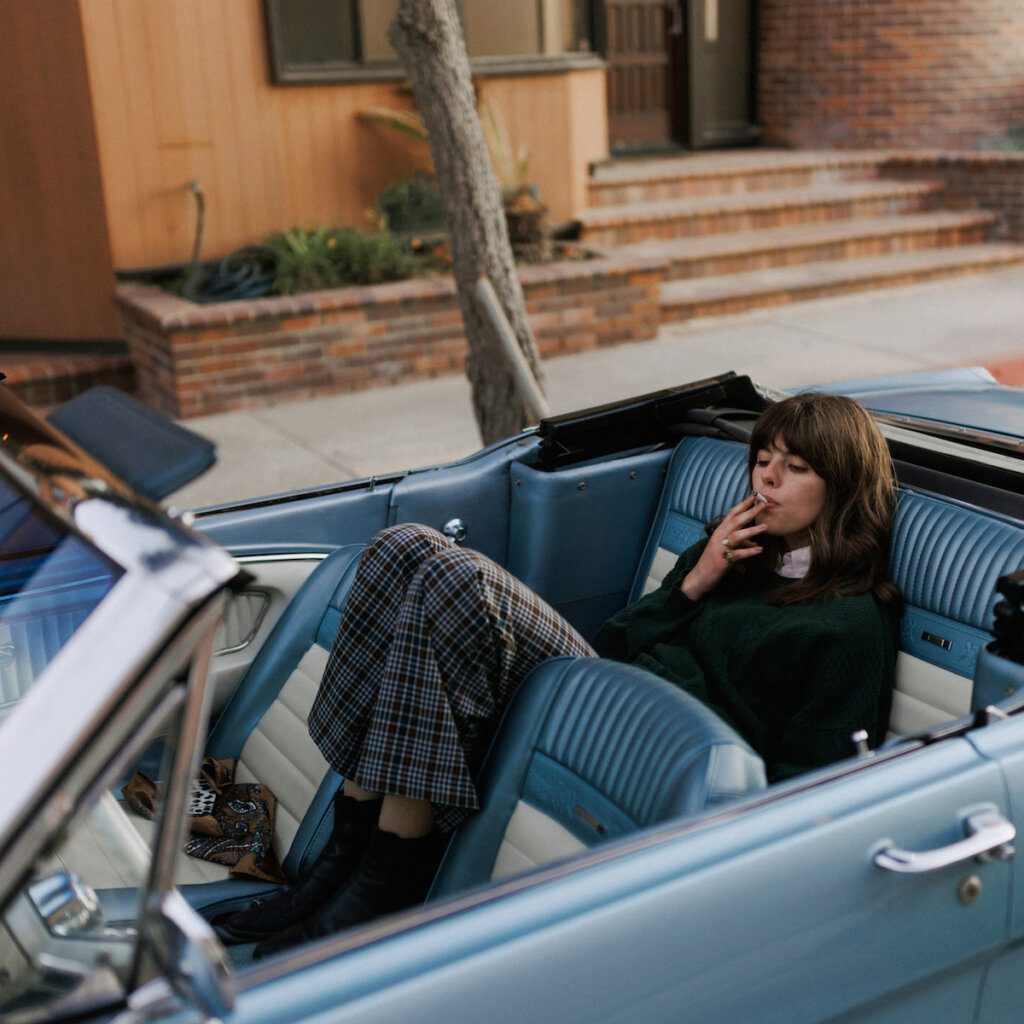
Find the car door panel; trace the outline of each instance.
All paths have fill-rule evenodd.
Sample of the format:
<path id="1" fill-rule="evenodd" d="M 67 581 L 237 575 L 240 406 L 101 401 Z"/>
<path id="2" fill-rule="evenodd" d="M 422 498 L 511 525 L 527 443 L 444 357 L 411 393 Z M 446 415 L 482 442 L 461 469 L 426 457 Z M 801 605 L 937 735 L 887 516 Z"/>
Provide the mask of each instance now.
<path id="1" fill-rule="evenodd" d="M 979 1024 L 1001 1024 L 1020 1021 L 1024 1012 L 1020 999 L 1021 979 L 1024 975 L 1024 859 L 1017 857 L 1013 866 L 1013 899 L 1010 909 L 1007 949 L 991 966 L 986 976 L 983 995 L 977 1018 Z M 1004 774 L 1008 801 L 1018 825 L 1023 819 L 1024 811 L 1024 722 L 1017 716 L 1006 721 L 996 721 L 985 728 L 971 732 L 971 741 L 981 753 L 999 764 Z"/>
<path id="2" fill-rule="evenodd" d="M 1024 975 L 1024 948 L 1018 946 L 1003 955 L 993 964 L 987 973 L 977 1019 L 980 1024 L 1019 1024 L 1024 1014 L 1024 1006 L 1021 1001 L 1021 980 Z"/>
<path id="3" fill-rule="evenodd" d="M 228 599 L 223 620 L 215 636 L 214 652 L 209 671 L 210 684 L 213 690 L 212 708 L 215 713 L 221 710 L 290 601 L 327 552 L 303 552 L 295 554 L 236 555 L 239 565 L 253 576 L 252 581 Z"/>
<path id="4" fill-rule="evenodd" d="M 478 1019 L 482 1015 L 515 1020 L 699 1020 L 758 1021 L 884 1020 L 887 1006 L 902 1005 L 905 1020 L 927 1019 L 938 1003 L 947 1021 L 972 1019 L 986 961 L 997 953 L 1005 937 L 1011 867 L 1003 862 L 960 864 L 923 875 L 897 875 L 874 866 L 873 853 L 891 841 L 915 850 L 946 846 L 963 838 L 963 819 L 982 805 L 1007 813 L 1000 769 L 959 738 L 851 772 L 820 785 L 800 784 L 734 816 L 727 815 L 666 837 L 643 839 L 576 871 L 277 979 L 271 1001 L 260 1001 L 260 983 L 242 993 L 234 1019 L 240 1021 Z M 980 876 L 983 895 L 969 906 L 958 900 L 958 886 L 971 873 Z"/>

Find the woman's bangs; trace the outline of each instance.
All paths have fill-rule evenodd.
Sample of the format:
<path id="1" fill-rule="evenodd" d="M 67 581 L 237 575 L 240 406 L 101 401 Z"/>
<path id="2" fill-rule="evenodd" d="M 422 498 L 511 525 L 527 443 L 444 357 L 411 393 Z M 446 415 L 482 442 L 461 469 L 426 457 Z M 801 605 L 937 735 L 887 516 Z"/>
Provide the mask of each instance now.
<path id="1" fill-rule="evenodd" d="M 786 403 L 774 406 L 765 412 L 757 422 L 751 436 L 751 458 L 755 458 L 758 450 L 771 448 L 779 438 L 785 450 L 805 461 L 817 472 L 828 463 L 828 451 L 829 447 L 827 423 L 807 409 Z"/>

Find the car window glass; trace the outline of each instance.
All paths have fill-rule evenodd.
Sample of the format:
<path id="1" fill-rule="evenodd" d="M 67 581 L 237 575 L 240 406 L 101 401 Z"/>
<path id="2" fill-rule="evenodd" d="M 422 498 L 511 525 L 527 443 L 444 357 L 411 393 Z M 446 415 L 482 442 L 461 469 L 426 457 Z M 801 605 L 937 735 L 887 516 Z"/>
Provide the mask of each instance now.
<path id="1" fill-rule="evenodd" d="M 94 1006 L 120 1003 L 137 981 L 141 908 L 151 873 L 165 791 L 159 784 L 153 791 L 153 817 L 142 817 L 129 810 L 122 793 L 124 778 L 119 778 L 111 785 L 101 787 L 99 797 L 90 806 L 71 816 L 32 866 L 25 883 L 4 908 L 0 921 L 0 1019 L 26 1023 L 51 1018 L 57 1008 L 78 1013 Z M 152 720 L 131 742 L 131 747 L 147 749 L 147 762 L 160 763 L 159 750 L 155 752 L 149 727 L 156 726 L 161 735 L 154 746 L 173 749 L 180 726 L 180 714 L 174 712 Z M 159 777 L 161 769 L 150 769 Z"/>
<path id="2" fill-rule="evenodd" d="M 151 855 L 145 840 L 135 832 L 114 794 L 107 791 L 94 808 L 68 828 L 53 851 L 37 861 L 28 881 L 5 909 L 0 923 L 0 1017 L 21 1013 L 30 1021 L 52 1011 L 57 1000 L 78 1009 L 95 1002 L 119 1000 L 128 987 L 135 960 L 139 907 Z"/>
<path id="3" fill-rule="evenodd" d="M 0 711 L 21 697 L 115 583 L 121 571 L 6 481 L 0 481 Z"/>

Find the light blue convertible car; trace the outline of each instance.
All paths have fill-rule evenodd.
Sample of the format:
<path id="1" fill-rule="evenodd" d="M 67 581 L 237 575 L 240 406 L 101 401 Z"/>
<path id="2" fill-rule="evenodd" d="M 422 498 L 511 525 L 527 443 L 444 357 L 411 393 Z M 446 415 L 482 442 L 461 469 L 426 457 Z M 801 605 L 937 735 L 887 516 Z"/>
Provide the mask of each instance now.
<path id="1" fill-rule="evenodd" d="M 236 782 L 260 781 L 278 798 L 272 843 L 287 877 L 299 875 L 324 843 L 338 784 L 303 727 L 364 542 L 380 527 L 403 520 L 428 523 L 499 560 L 586 633 L 652 584 L 713 517 L 745 493 L 743 441 L 757 412 L 777 395 L 734 373 L 556 419 L 451 465 L 171 515 L 158 503 L 212 460 L 210 445 L 113 393 L 91 392 L 40 421 L 0 386 L 0 1008 L 3 1022 L 220 1020 L 226 1023 L 491 1021 L 1018 1022 L 1024 1017 L 1024 866 L 1014 860 L 1015 831 L 1024 818 L 1024 394 L 970 371 L 836 385 L 876 409 L 902 478 L 891 570 L 906 599 L 889 739 L 876 751 L 852 734 L 847 760 L 787 782 L 767 786 L 760 758 L 714 713 L 642 671 L 597 659 L 552 659 L 528 676 L 500 728 L 482 775 L 483 811 L 453 837 L 424 906 L 255 963 L 249 946 L 223 948 L 209 922 L 270 887 L 181 852 L 192 783 L 203 756 L 236 761 Z M 159 781 L 152 818 L 127 810 L 121 785 L 138 768 Z"/>

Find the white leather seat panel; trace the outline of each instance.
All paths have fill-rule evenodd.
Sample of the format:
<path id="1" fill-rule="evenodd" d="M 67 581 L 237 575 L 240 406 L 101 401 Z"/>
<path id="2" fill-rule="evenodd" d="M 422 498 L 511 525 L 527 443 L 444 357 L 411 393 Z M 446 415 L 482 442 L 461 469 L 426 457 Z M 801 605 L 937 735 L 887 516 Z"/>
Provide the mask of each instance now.
<path id="1" fill-rule="evenodd" d="M 81 821 L 72 829 L 56 854 L 56 858 L 65 870 L 75 872 L 95 889 L 112 888 L 137 888 L 148 878 L 151 846 L 134 826 L 136 820 L 145 821 L 133 815 L 129 816 L 113 794 L 107 790 L 102 796 L 85 820 Z"/>
<path id="2" fill-rule="evenodd" d="M 889 723 L 889 736 L 919 732 L 950 720 L 967 715 L 970 711 L 973 684 L 971 680 L 900 651 L 897 657 L 893 700 Z"/>
<path id="3" fill-rule="evenodd" d="M 328 652 L 316 644 L 307 651 L 273 703 L 254 728 L 243 747 L 236 771 L 236 780 L 240 782 L 259 781 L 270 789 L 277 801 L 274 832 L 274 848 L 280 858 L 284 858 L 327 769 L 328 765 L 309 737 L 307 719 L 328 659 Z"/>
<path id="4" fill-rule="evenodd" d="M 509 821 L 494 865 L 492 879 L 498 879 L 530 870 L 540 865 L 558 860 L 586 850 L 587 846 L 552 818 L 523 801 L 519 801 Z"/>
<path id="5" fill-rule="evenodd" d="M 652 561 L 643 591 L 645 595 L 657 589 L 664 578 L 673 567 L 679 556 L 665 547 L 659 547 Z"/>

